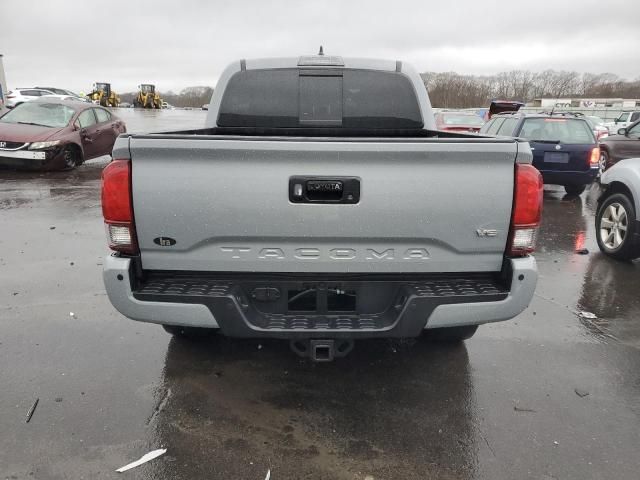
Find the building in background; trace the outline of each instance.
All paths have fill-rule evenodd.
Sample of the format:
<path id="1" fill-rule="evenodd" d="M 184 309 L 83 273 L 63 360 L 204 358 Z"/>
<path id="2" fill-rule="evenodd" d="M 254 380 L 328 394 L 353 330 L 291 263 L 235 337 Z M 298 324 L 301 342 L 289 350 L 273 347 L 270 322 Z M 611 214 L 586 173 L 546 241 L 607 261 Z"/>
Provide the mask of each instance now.
<path id="1" fill-rule="evenodd" d="M 6 79 L 4 69 L 3 60 L 3 56 L 4 55 L 0 54 L 0 106 L 4 106 L 6 93 L 7 93 Z"/>
<path id="2" fill-rule="evenodd" d="M 606 98 L 538 98 L 527 104 L 530 107 L 553 108 L 593 108 L 636 109 L 640 108 L 640 99 Z"/>

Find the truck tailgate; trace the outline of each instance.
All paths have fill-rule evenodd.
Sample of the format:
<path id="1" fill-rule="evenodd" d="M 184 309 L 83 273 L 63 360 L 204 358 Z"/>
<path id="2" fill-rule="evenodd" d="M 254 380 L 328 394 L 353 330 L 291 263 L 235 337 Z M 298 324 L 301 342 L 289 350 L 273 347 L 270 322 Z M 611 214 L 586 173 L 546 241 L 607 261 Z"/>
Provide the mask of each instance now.
<path id="1" fill-rule="evenodd" d="M 519 143 L 503 139 L 423 140 L 273 139 L 160 136 L 149 135 L 130 137 L 133 207 L 143 269 L 224 272 L 319 272 L 344 273 L 465 272 L 500 271 L 506 246 L 513 199 L 514 167 Z M 361 188 L 358 203 L 323 204 L 295 203 L 290 200 L 290 177 L 355 178 Z"/>

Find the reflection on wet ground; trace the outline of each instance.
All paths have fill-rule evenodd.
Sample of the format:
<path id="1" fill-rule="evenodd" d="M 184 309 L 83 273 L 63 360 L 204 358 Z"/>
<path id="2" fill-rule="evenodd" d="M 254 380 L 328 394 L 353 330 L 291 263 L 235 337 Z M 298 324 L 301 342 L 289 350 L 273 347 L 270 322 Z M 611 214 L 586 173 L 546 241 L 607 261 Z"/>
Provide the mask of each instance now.
<path id="1" fill-rule="evenodd" d="M 101 279 L 102 257 L 106 252 L 99 202 L 99 172 L 108 159 L 98 159 L 72 172 L 38 173 L 0 172 L 0 385 L 0 473 L 9 478 L 116 478 L 115 469 L 158 447 L 165 446 L 168 454 L 131 472 L 132 479 L 263 478 L 269 468 L 273 478 L 360 479 L 534 479 L 637 478 L 640 437 L 640 301 L 638 297 L 639 263 L 618 263 L 598 253 L 593 223 L 596 188 L 575 199 L 552 187 L 545 191 L 544 219 L 539 241 L 540 284 L 531 307 L 514 321 L 485 326 L 463 347 L 440 346 L 420 341 L 360 341 L 350 356 L 331 364 L 313 365 L 292 355 L 285 341 L 258 342 L 216 338 L 192 343 L 169 338 L 158 326 L 128 321 L 113 310 L 105 295 Z M 23 418 L 36 397 L 41 401 L 28 425 Z M 175 128 L 189 128 L 204 115 L 198 113 Z M 152 111 L 156 125 L 176 120 Z M 595 314 L 596 319 L 579 316 L 584 311 Z"/>
<path id="2" fill-rule="evenodd" d="M 75 170 L 67 172 L 35 172 L 0 170 L 0 209 L 8 209 L 20 207 L 27 207 L 31 204 L 46 199 L 57 199 L 63 202 L 72 203 L 84 200 L 99 200 L 100 178 L 102 170 L 111 157 L 101 157 L 90 161 Z"/>
<path id="3" fill-rule="evenodd" d="M 590 259 L 582 287 L 582 291 L 577 307 L 580 311 L 587 311 L 595 314 L 597 319 L 583 319 L 587 328 L 596 332 L 610 335 L 622 342 L 629 342 L 637 346 L 639 340 L 638 323 L 640 319 L 640 281 L 638 264 L 613 262 L 610 258 L 598 253 Z"/>
<path id="4" fill-rule="evenodd" d="M 163 377 L 164 408 L 154 419 L 160 443 L 172 443 L 175 456 L 192 458 L 188 472 L 191 478 L 205 477 L 211 471 L 210 452 L 218 452 L 221 478 L 261 478 L 265 465 L 279 464 L 278 478 L 343 478 L 363 468 L 377 478 L 446 478 L 455 474 L 456 478 L 474 478 L 476 462 L 474 445 L 482 441 L 474 424 L 475 408 L 467 353 L 464 347 L 451 348 L 378 341 L 361 342 L 357 353 L 340 363 L 317 366 L 292 358 L 280 342 L 240 342 L 219 339 L 194 345 L 175 340 L 169 342 Z M 163 472 L 174 478 L 186 478 L 184 467 L 178 463 Z M 444 454 L 449 460 L 445 465 L 433 461 Z M 224 465 L 234 466 L 226 471 Z"/>
<path id="5" fill-rule="evenodd" d="M 563 301 L 567 308 L 575 313 L 586 312 L 596 314 L 596 319 L 579 317 L 588 331 L 599 337 L 609 335 L 623 342 L 640 346 L 640 296 L 637 291 L 640 280 L 640 262 L 618 262 L 600 253 L 596 243 L 594 218 L 599 188 L 596 184 L 583 197 L 569 197 L 551 187 L 545 192 L 544 217 L 539 239 L 539 252 L 536 256 L 543 278 L 537 291 L 539 295 L 548 295 L 556 301 Z M 588 249 L 588 255 L 579 255 L 579 250 Z"/>

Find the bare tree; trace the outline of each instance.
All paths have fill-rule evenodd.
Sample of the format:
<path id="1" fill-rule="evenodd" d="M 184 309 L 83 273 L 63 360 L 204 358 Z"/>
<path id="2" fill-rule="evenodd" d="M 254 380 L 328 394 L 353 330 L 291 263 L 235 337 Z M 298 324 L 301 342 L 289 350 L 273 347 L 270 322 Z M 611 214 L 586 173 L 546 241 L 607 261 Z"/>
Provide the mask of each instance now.
<path id="1" fill-rule="evenodd" d="M 477 107 L 487 105 L 491 99 L 499 98 L 509 100 L 531 101 L 536 98 L 586 97 L 607 97 L 640 98 L 640 79 L 627 81 L 609 73 L 598 74 L 548 70 L 536 73 L 524 70 L 515 70 L 507 72 L 501 72 L 492 76 L 484 76 L 462 75 L 455 72 L 428 72 L 420 74 L 430 94 L 432 104 L 437 107 L 452 108 L 460 108 Z"/>

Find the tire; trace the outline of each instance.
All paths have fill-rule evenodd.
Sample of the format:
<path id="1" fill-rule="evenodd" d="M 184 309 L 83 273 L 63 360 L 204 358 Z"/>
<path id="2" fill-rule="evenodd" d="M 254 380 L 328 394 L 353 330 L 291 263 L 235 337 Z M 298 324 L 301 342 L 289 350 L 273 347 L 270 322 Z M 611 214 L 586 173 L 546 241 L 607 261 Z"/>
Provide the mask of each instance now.
<path id="1" fill-rule="evenodd" d="M 586 187 L 586 185 L 565 185 L 564 187 L 567 194 L 570 195 L 576 196 L 580 195 L 585 191 Z"/>
<path id="2" fill-rule="evenodd" d="M 163 329 L 168 333 L 174 336 L 184 338 L 205 338 L 214 335 L 217 331 L 217 329 L 211 328 L 187 327 L 183 326 L 169 325 L 162 325 Z"/>
<path id="3" fill-rule="evenodd" d="M 635 209 L 632 201 L 625 193 L 615 193 L 602 200 L 597 211 L 595 223 L 597 243 L 602 252 L 618 260 L 632 260 L 640 257 L 640 246 L 635 241 L 637 225 L 637 219 Z"/>
<path id="4" fill-rule="evenodd" d="M 428 329 L 423 332 L 423 336 L 429 340 L 432 341 L 444 343 L 459 343 L 472 337 L 476 332 L 478 328 L 478 325 L 472 325 L 468 326 L 448 327 L 442 328 Z"/>
<path id="5" fill-rule="evenodd" d="M 82 161 L 79 150 L 72 146 L 66 146 L 63 151 L 62 154 L 64 162 L 63 166 L 63 170 L 68 171 L 74 169 L 82 163 Z"/>
<path id="6" fill-rule="evenodd" d="M 600 160 L 600 174 L 601 174 L 606 170 L 611 167 L 609 154 L 607 150 L 601 149 Z"/>

